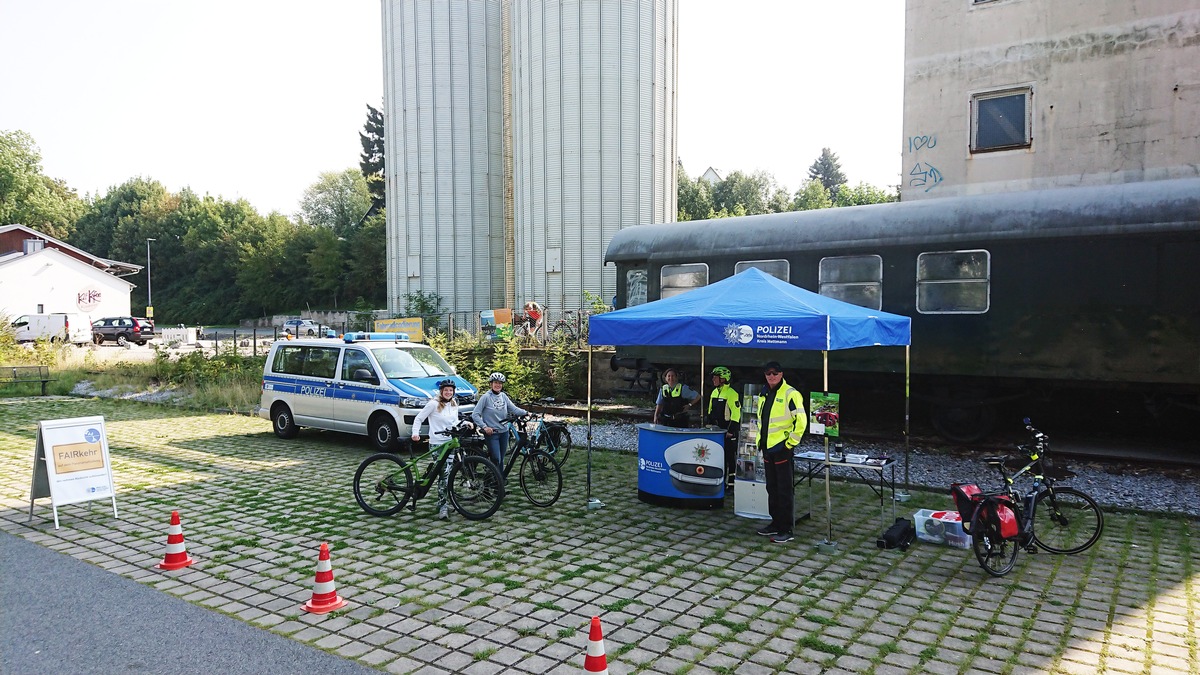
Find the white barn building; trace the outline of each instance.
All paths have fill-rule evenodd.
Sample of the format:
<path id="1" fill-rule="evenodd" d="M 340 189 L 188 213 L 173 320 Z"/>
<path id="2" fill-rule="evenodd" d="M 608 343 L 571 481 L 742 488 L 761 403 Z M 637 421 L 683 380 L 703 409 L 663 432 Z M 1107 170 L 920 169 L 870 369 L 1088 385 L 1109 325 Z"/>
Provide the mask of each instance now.
<path id="1" fill-rule="evenodd" d="M 61 312 L 88 314 L 93 320 L 101 317 L 130 315 L 130 292 L 134 285 L 118 277 L 138 273 L 142 266 L 100 258 L 25 226 L 15 224 L 0 227 L 0 313 L 10 318 L 24 314 L 41 314 Z"/>

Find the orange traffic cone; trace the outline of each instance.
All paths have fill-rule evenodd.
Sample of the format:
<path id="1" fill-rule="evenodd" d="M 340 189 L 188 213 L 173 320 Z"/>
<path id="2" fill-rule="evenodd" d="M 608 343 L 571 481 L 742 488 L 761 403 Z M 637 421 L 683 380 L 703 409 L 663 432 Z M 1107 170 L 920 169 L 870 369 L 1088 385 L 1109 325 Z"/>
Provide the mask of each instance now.
<path id="1" fill-rule="evenodd" d="M 301 607 L 306 611 L 311 613 L 324 614 L 341 608 L 349 604 L 336 593 L 333 573 L 328 544 L 323 542 L 320 547 L 319 557 L 316 569 L 316 575 L 314 589 L 311 599 Z"/>
<path id="2" fill-rule="evenodd" d="M 589 640 L 584 665 L 585 673 L 599 673 L 603 675 L 608 675 L 608 671 L 601 626 L 599 617 L 594 616 L 591 621 Z"/>
<path id="3" fill-rule="evenodd" d="M 187 552 L 178 511 L 172 511 L 170 525 L 168 530 L 167 547 L 163 561 L 157 564 L 157 568 L 165 570 L 176 570 L 193 564 L 194 560 Z"/>

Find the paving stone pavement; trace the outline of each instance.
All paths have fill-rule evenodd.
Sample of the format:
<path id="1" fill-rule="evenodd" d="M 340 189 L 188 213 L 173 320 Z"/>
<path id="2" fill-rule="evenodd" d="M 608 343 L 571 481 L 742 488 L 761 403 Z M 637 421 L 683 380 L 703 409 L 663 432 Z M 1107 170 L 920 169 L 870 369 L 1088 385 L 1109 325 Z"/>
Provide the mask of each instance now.
<path id="1" fill-rule="evenodd" d="M 601 450 L 593 453 L 593 492 L 606 506 L 587 510 L 585 452 L 577 446 L 565 468 L 564 496 L 551 509 L 536 509 L 516 490 L 489 521 L 435 520 L 432 497 L 392 518 L 369 517 L 353 501 L 353 472 L 370 451 L 362 437 L 306 431 L 291 442 L 277 439 L 263 419 L 192 412 L 124 401 L 39 397 L 0 400 L 0 529 L 216 611 L 390 673 L 581 673 L 591 616 L 601 616 L 610 673 L 876 673 L 1200 673 L 1200 561 L 1196 520 L 1107 512 L 1105 534 L 1095 547 L 1077 556 L 1021 555 L 1016 570 L 1000 580 L 983 573 L 968 550 L 918 543 L 906 552 L 879 550 L 874 543 L 882 529 L 874 494 L 862 485 L 833 482 L 836 553 L 816 551 L 828 525 L 822 509 L 798 527 L 796 540 L 781 546 L 753 533 L 758 524 L 724 510 L 696 511 L 652 507 L 636 499 L 636 457 Z M 60 507 L 61 530 L 54 530 L 49 500 L 40 500 L 27 522 L 36 422 L 91 415 L 105 416 L 120 517 L 105 500 Z M 299 606 L 312 596 L 319 543 L 330 543 L 337 590 L 349 607 L 327 615 L 304 614 Z M 170 573 L 153 568 L 163 557 L 171 510 L 179 510 L 193 566 Z M 952 508 L 948 494 L 917 493 L 900 510 Z"/>

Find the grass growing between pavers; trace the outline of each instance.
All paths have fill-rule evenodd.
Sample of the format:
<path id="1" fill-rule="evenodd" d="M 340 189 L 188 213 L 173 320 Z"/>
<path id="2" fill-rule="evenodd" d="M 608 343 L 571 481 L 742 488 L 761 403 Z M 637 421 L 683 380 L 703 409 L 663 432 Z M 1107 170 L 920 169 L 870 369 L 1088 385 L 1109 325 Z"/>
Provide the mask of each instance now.
<path id="1" fill-rule="evenodd" d="M 840 671 L 873 673 L 1072 672 L 1200 672 L 1196 638 L 1200 608 L 1195 521 L 1109 512 L 1105 534 L 1094 548 L 1077 556 L 1022 555 L 1013 573 L 995 580 L 980 570 L 970 551 L 918 543 L 907 552 L 879 550 L 874 544 L 882 529 L 876 496 L 866 486 L 836 482 L 831 486 L 836 553 L 823 555 L 814 546 L 828 531 L 823 508 L 798 526 L 795 541 L 778 546 L 752 533 L 759 523 L 734 516 L 732 510 L 694 511 L 651 507 L 636 500 L 636 456 L 594 450 L 591 493 L 605 503 L 603 510 L 587 510 L 586 450 L 577 446 L 564 469 L 564 495 L 551 509 L 534 508 L 515 490 L 491 520 L 435 520 L 433 495 L 390 519 L 371 518 L 356 506 L 350 486 L 354 469 L 371 452 L 362 437 L 305 431 L 292 442 L 275 438 L 261 419 L 203 414 L 128 402 L 41 398 L 0 400 L 0 528 L 106 567 L 181 597 L 378 668 L 402 672 L 450 662 L 489 672 L 579 672 L 591 615 L 602 617 L 611 673 Z M 26 523 L 34 437 L 37 420 L 104 415 L 121 517 L 116 519 L 106 501 L 61 508 L 62 530 L 54 531 L 47 500 L 38 503 L 32 525 Z M 322 617 L 298 610 L 312 592 L 320 542 L 330 542 L 338 591 L 351 606 Z M 179 510 L 193 566 L 177 572 L 151 570 L 162 559 L 170 510 Z M 948 494 L 916 493 L 897 513 L 952 508 Z M 799 488 L 798 507 L 808 504 L 804 488 Z"/>

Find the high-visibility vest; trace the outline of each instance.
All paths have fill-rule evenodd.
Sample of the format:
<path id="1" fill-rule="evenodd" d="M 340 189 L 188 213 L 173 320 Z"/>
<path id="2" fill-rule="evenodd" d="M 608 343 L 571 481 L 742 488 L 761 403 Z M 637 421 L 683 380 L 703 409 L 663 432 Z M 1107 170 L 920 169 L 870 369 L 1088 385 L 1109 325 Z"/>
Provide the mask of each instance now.
<path id="1" fill-rule="evenodd" d="M 740 423 L 741 411 L 738 394 L 729 384 L 724 384 L 712 391 L 708 408 L 709 422 L 718 425 L 727 425 L 730 421 Z"/>
<path id="2" fill-rule="evenodd" d="M 763 448 L 762 435 L 766 434 L 765 448 L 771 448 L 782 442 L 789 448 L 793 448 L 800 443 L 807 424 L 807 419 L 803 406 L 803 400 L 799 392 L 782 380 L 776 392 L 770 409 L 765 417 L 763 409 L 766 399 L 765 395 L 760 397 L 758 409 L 759 436 L 757 445 Z"/>

